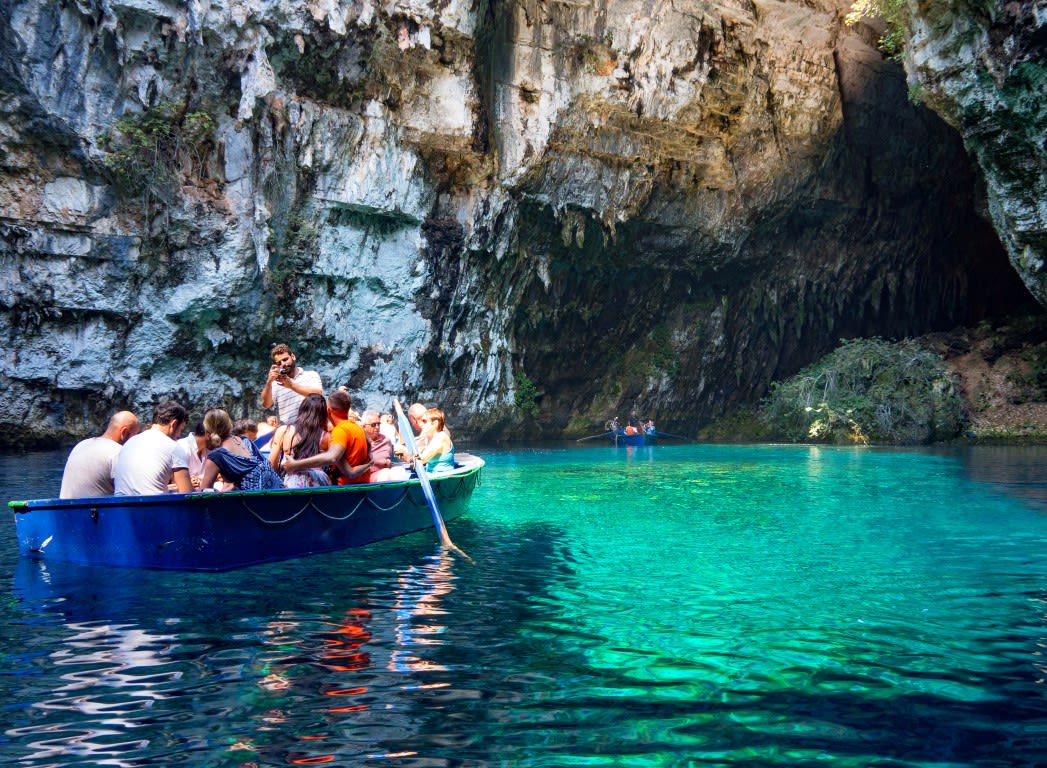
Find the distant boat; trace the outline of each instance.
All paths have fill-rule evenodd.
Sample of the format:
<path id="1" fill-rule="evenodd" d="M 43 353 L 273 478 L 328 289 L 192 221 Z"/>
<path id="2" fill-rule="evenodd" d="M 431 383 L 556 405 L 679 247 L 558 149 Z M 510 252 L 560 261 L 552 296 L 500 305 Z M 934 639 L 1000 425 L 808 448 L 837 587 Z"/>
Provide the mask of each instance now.
<path id="1" fill-rule="evenodd" d="M 356 547 L 434 527 L 431 512 L 417 478 L 400 482 L 260 491 L 201 492 L 142 496 L 111 496 L 81 499 L 49 499 L 11 502 L 20 552 L 26 556 L 76 563 L 193 571 L 224 571 L 251 565 Z M 428 475 L 444 519 L 451 520 L 464 513 L 485 462 L 470 454 L 458 454 L 456 469 Z"/>
<path id="2" fill-rule="evenodd" d="M 612 430 L 609 436 L 616 445 L 629 445 L 638 446 L 655 444 L 657 439 L 657 432 L 646 432 L 642 431 L 629 433 L 624 429 Z"/>

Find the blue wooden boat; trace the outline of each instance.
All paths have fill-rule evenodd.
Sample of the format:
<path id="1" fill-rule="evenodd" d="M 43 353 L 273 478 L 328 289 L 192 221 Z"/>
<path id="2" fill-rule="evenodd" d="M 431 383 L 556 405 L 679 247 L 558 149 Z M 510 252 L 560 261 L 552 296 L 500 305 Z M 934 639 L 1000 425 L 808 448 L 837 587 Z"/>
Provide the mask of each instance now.
<path id="1" fill-rule="evenodd" d="M 642 432 L 631 434 L 627 434 L 623 428 L 612 432 L 610 436 L 615 445 L 627 445 L 636 446 L 651 445 L 656 442 L 656 435 Z"/>
<path id="2" fill-rule="evenodd" d="M 201 492 L 147 496 L 113 496 L 83 499 L 52 499 L 11 502 L 20 550 L 23 555 L 76 563 L 194 571 L 223 571 L 250 565 L 357 547 L 433 527 L 433 517 L 417 478 L 401 482 L 264 491 Z M 428 476 L 445 521 L 463 515 L 482 473 L 483 459 L 459 453 L 456 469 Z"/>

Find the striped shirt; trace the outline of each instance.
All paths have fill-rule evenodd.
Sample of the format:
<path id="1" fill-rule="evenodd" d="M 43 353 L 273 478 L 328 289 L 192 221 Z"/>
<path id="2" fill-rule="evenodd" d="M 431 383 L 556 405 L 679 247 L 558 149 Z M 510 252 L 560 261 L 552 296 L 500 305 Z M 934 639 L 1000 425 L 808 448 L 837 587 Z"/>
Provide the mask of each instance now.
<path id="1" fill-rule="evenodd" d="M 300 406 L 305 396 L 290 388 L 283 386 L 273 380 L 272 387 L 273 404 L 277 407 L 279 418 L 282 423 L 294 423 Z M 312 387 L 318 389 L 322 392 L 322 382 L 318 373 L 297 368 L 296 374 L 291 380 L 293 384 Z"/>

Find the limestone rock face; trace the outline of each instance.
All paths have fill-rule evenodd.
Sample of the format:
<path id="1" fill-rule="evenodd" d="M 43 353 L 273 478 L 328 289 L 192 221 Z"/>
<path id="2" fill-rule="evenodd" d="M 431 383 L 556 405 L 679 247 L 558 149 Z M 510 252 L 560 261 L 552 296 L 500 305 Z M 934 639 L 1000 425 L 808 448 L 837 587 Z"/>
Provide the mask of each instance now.
<path id="1" fill-rule="evenodd" d="M 271 344 L 287 340 L 329 386 L 347 384 L 360 405 L 387 409 L 392 396 L 441 404 L 460 433 L 496 437 L 527 426 L 531 435 L 582 434 L 618 410 L 638 409 L 679 432 L 762 395 L 772 378 L 792 373 L 848 336 L 915 334 L 1005 309 L 1025 295 L 990 225 L 976 214 L 978 181 L 956 133 L 927 110 L 908 104 L 903 71 L 842 25 L 842 3 L 732 0 L 503 2 L 211 0 L 0 0 L 0 329 L 4 334 L 0 421 L 7 441 L 72 435 L 98 429 L 112 409 L 130 405 L 147 418 L 152 403 L 175 396 L 197 413 L 214 404 L 255 417 Z M 1005 240 L 1011 254 L 1037 255 L 1009 230 Z M 1012 220 L 997 215 L 1003 196 L 989 203 L 997 227 Z"/>
<path id="2" fill-rule="evenodd" d="M 1030 2 L 926 2 L 913 6 L 914 23 L 906 63 L 912 81 L 927 104 L 958 130 L 984 178 L 988 212 L 1015 268 L 1041 304 L 1047 303 L 1047 145 L 1047 1 Z"/>

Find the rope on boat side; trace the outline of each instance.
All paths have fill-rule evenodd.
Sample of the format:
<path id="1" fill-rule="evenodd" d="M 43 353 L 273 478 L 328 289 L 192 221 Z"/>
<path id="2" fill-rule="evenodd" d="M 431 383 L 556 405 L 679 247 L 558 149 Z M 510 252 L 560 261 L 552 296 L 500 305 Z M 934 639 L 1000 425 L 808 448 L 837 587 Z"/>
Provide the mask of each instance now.
<path id="1" fill-rule="evenodd" d="M 370 493 L 362 494 L 355 507 L 347 514 L 343 516 L 330 515 L 317 506 L 312 496 L 297 512 L 282 520 L 269 520 L 259 514 L 248 505 L 244 496 L 240 499 L 242 506 L 262 523 L 269 525 L 283 525 L 291 522 L 301 515 L 310 507 L 323 517 L 333 521 L 345 521 L 354 515 L 366 501 L 377 510 L 384 513 L 392 510 L 400 504 L 409 493 L 412 485 L 403 485 L 400 497 L 388 507 L 384 507 L 378 504 L 370 497 Z M 441 498 L 453 501 L 458 495 L 466 481 L 471 478 L 474 480 L 474 487 L 479 484 L 479 478 L 475 475 L 457 477 L 458 482 L 454 490 L 449 493 L 441 493 Z M 417 505 L 425 500 L 413 500 Z M 445 483 L 441 483 L 439 487 L 441 491 Z"/>
<path id="2" fill-rule="evenodd" d="M 370 493 L 365 496 L 370 504 L 376 509 L 382 512 L 389 512 L 399 505 L 407 495 L 407 488 L 404 487 L 399 498 L 389 507 L 383 507 L 377 504 L 374 500 L 370 498 Z"/>
<path id="3" fill-rule="evenodd" d="M 269 525 L 281 525 L 286 524 L 294 520 L 302 514 L 309 506 L 313 506 L 313 502 L 311 497 L 305 505 L 295 513 L 283 520 L 276 521 L 267 519 L 253 510 L 247 503 L 243 496 L 240 500 L 243 507 L 262 523 Z"/>
<path id="4" fill-rule="evenodd" d="M 348 519 L 353 516 L 363 503 L 369 499 L 366 493 L 361 496 L 361 497 L 356 506 L 347 514 L 342 517 L 330 515 L 326 513 L 310 501 L 311 504 L 321 516 L 333 521 L 343 521 Z"/>

